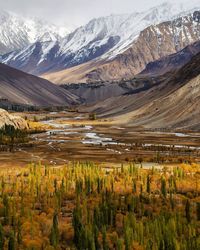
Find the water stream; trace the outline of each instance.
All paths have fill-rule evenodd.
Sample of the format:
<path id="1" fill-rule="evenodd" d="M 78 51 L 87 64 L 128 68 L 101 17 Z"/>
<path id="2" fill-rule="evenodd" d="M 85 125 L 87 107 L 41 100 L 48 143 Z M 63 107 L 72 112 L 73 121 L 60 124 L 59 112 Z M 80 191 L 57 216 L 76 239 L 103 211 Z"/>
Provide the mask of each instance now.
<path id="1" fill-rule="evenodd" d="M 129 143 L 118 142 L 113 138 L 111 136 L 107 137 L 104 135 L 96 132 L 94 127 L 91 125 L 75 125 L 67 124 L 68 118 L 60 118 L 58 119 L 43 121 L 42 123 L 51 127 L 41 138 L 36 136 L 34 137 L 38 140 L 45 141 L 51 145 L 54 143 L 63 143 L 77 141 L 83 144 L 88 145 L 102 145 L 106 146 L 113 145 L 127 146 L 128 147 L 132 145 Z M 200 150 L 200 147 L 182 145 L 178 143 L 178 139 L 176 145 L 164 144 L 158 143 L 160 144 L 155 144 L 146 143 L 142 144 L 143 147 L 160 146 L 164 146 L 168 148 L 173 146 L 175 148 L 180 148 L 194 150 Z M 149 132 L 150 135 L 157 134 L 163 136 L 167 135 L 170 136 L 174 136 L 178 138 L 186 138 L 194 136 L 186 133 L 160 132 Z M 82 117 L 75 117 L 74 120 L 78 120 Z M 64 119 L 66 122 L 65 124 L 61 123 Z M 133 132 L 127 132 L 131 134 L 135 132 Z M 148 132 L 144 132 L 146 135 Z M 119 128 L 122 129 L 124 128 Z"/>

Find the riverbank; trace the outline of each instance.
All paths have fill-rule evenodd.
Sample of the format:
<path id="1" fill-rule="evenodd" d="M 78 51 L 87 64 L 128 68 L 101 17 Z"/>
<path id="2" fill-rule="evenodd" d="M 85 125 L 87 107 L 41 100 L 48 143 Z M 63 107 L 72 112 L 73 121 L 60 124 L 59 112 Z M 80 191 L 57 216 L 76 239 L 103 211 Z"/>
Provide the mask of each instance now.
<path id="1" fill-rule="evenodd" d="M 39 112 L 21 113 L 20 115 L 26 118 L 31 127 L 40 130 L 40 133 L 32 134 L 27 145 L 21 145 L 15 148 L 13 152 L 1 152 L 0 159 L 4 165 L 12 166 L 16 161 L 23 166 L 31 162 L 49 164 L 58 166 L 65 164 L 69 161 L 92 161 L 100 163 L 116 164 L 120 162 L 134 162 L 138 164 L 172 164 L 178 164 L 184 162 L 200 162 L 200 134 L 188 132 L 176 132 L 148 131 L 138 128 L 122 126 L 122 124 L 113 124 L 113 120 L 89 120 L 89 115 L 85 113 L 64 112 Z"/>

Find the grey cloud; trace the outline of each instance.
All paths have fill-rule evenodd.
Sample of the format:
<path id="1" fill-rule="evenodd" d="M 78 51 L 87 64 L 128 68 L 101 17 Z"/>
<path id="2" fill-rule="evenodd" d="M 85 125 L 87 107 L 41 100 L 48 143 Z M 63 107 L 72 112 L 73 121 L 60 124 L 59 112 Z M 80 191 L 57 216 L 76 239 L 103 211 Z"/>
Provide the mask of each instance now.
<path id="1" fill-rule="evenodd" d="M 72 27 L 76 27 L 84 24 L 92 18 L 102 16 L 119 13 L 127 13 L 144 10 L 151 7 L 160 4 L 165 0 L 101 0 L 0 0 L 0 9 L 6 9 L 24 15 L 33 16 L 37 16 L 45 19 L 53 23 L 70 25 Z M 181 1 L 187 1 L 183 0 Z"/>

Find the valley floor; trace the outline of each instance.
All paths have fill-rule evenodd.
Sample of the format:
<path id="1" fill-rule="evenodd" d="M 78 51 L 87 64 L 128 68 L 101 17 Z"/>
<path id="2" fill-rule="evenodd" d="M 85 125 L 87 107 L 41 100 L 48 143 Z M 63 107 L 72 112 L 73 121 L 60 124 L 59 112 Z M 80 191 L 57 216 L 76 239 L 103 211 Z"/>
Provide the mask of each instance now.
<path id="1" fill-rule="evenodd" d="M 102 162 L 108 162 L 110 163 L 134 161 L 139 164 L 142 162 L 147 165 L 150 163 L 157 164 L 175 164 L 185 162 L 200 162 L 200 134 L 189 131 L 155 131 L 145 130 L 141 128 L 129 127 L 124 125 L 113 119 L 90 120 L 88 114 L 71 112 L 43 112 L 38 113 L 23 113 L 20 115 L 27 118 L 32 128 L 41 129 L 41 133 L 34 134 L 30 136 L 30 141 L 25 144 L 14 146 L 11 153 L 9 150 L 1 151 L 0 160 L 4 166 L 9 166 L 17 162 L 20 165 L 25 165 L 31 162 L 41 162 L 47 164 L 60 165 L 72 160 L 76 160 Z"/>

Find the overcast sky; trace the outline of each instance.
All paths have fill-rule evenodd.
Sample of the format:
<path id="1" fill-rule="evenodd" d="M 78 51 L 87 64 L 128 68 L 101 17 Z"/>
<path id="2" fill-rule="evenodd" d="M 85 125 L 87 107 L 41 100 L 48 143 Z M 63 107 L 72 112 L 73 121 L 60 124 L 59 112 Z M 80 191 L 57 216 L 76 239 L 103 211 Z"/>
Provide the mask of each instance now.
<path id="1" fill-rule="evenodd" d="M 85 24 L 86 22 L 95 17 L 104 16 L 112 14 L 121 13 L 129 13 L 144 10 L 170 0 L 0 0 L 0 9 L 9 10 L 23 15 L 43 17 L 53 23 L 59 24 L 59 25 L 63 24 L 68 25 L 72 28 Z M 191 0 L 178 0 L 180 2 L 189 1 Z"/>

